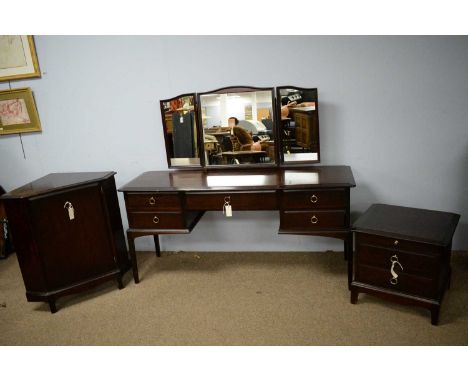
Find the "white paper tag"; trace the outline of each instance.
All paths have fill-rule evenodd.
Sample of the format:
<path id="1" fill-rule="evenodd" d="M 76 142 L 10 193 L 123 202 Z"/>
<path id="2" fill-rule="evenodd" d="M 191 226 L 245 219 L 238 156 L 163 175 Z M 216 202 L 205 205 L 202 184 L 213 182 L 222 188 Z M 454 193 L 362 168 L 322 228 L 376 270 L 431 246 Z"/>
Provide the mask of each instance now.
<path id="1" fill-rule="evenodd" d="M 68 207 L 69 218 L 70 220 L 74 220 L 75 216 L 74 213 L 74 209 L 75 208 L 71 207 L 69 209 Z"/>
<path id="2" fill-rule="evenodd" d="M 180 118 L 180 123 L 182 124 L 184 121 L 184 119 L 182 115 Z"/>
<path id="3" fill-rule="evenodd" d="M 225 208 L 226 217 L 232 217 L 232 206 L 230 205 L 226 205 Z"/>

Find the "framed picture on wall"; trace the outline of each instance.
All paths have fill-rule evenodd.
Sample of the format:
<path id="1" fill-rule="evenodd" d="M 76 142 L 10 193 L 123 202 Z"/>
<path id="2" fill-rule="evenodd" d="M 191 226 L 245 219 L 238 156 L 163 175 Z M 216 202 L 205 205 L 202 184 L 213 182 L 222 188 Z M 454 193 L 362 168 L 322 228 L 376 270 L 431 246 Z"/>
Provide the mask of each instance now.
<path id="1" fill-rule="evenodd" d="M 37 57 L 35 47 L 33 36 L 21 35 L 0 35 L 0 81 L 4 81 L 28 78 L 37 77 L 41 76 Z"/>
<path id="2" fill-rule="evenodd" d="M 4 90 L 0 92 L 0 135 L 28 132 L 36 132 L 41 131 L 41 126 L 34 99 L 32 92 L 30 88 L 17 88 L 19 89 Z"/>

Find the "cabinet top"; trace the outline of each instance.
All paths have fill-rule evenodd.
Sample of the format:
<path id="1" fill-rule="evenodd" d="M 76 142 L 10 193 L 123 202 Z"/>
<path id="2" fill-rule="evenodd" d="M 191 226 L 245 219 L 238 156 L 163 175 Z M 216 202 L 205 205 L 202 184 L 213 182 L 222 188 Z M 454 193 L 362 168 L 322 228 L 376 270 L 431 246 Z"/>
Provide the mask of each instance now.
<path id="1" fill-rule="evenodd" d="M 106 179 L 115 175 L 115 172 L 75 172 L 71 173 L 52 173 L 38 179 L 1 196 L 2 199 L 16 199 L 33 197 L 68 188 L 82 185 Z"/>
<path id="2" fill-rule="evenodd" d="M 453 235 L 459 221 L 460 215 L 453 213 L 413 208 L 382 204 L 373 204 L 353 225 L 354 231 L 385 236 L 389 236 L 400 239 L 445 246 L 450 244 Z"/>
<path id="3" fill-rule="evenodd" d="M 173 191 L 204 191 L 227 190 L 272 189 L 305 188 L 315 187 L 319 188 L 326 187 L 354 187 L 355 183 L 350 166 L 308 166 L 283 169 L 270 168 L 266 169 L 218 170 L 207 171 L 201 170 L 157 171 L 145 172 L 119 189 L 119 191 L 128 192 Z"/>

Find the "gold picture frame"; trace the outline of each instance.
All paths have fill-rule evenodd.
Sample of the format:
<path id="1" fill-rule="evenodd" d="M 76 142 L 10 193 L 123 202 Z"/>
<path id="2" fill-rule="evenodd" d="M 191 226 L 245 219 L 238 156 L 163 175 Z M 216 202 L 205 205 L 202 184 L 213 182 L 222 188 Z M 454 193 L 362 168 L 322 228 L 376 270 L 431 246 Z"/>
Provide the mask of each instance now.
<path id="1" fill-rule="evenodd" d="M 31 132 L 40 132 L 42 130 L 37 110 L 33 94 L 30 88 L 16 88 L 18 89 L 4 90 L 0 91 L 0 135 Z"/>
<path id="2" fill-rule="evenodd" d="M 37 77 L 41 77 L 39 65 L 34 42 L 33 36 L 29 35 L 0 35 L 0 82 L 5 81 Z"/>

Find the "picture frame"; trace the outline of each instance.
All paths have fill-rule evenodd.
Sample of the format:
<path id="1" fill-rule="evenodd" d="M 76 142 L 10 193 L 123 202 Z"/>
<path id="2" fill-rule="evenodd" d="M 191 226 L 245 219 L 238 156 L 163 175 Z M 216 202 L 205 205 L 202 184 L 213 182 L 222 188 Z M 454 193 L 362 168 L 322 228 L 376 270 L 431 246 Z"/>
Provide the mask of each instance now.
<path id="1" fill-rule="evenodd" d="M 35 47 L 34 38 L 30 35 L 0 35 L 0 82 L 28 78 L 41 77 L 40 69 Z"/>
<path id="2" fill-rule="evenodd" d="M 40 132 L 42 130 L 34 98 L 31 88 L 16 88 L 18 89 L 4 90 L 0 91 L 0 135 L 14 134 L 18 133 L 35 132 Z"/>

